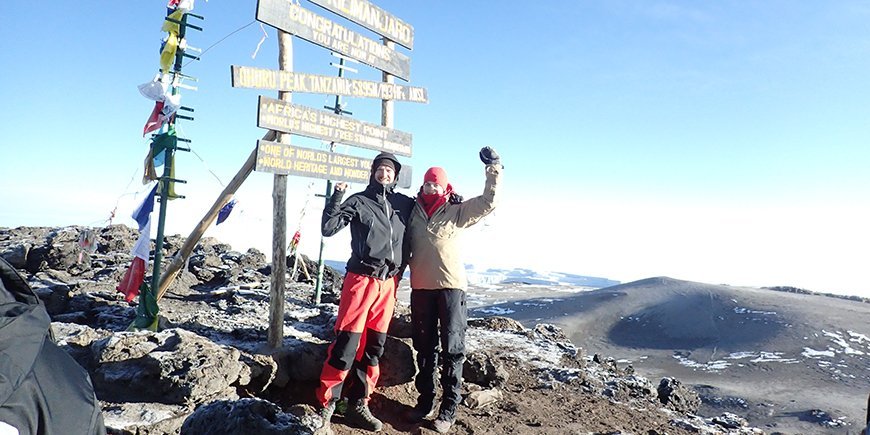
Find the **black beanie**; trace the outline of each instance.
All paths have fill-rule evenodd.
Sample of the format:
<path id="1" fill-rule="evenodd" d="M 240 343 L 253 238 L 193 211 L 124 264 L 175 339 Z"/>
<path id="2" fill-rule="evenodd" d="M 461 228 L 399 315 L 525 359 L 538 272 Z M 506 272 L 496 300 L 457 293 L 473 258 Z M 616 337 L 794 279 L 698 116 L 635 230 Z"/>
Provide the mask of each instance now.
<path id="1" fill-rule="evenodd" d="M 401 169 L 401 165 L 396 157 L 392 153 L 386 152 L 381 152 L 374 158 L 372 162 L 371 173 L 373 174 L 380 165 L 385 165 L 390 167 L 398 174 Z"/>
<path id="2" fill-rule="evenodd" d="M 373 169 L 377 170 L 376 169 L 381 166 L 386 166 L 391 168 L 395 173 L 396 169 L 396 166 L 394 161 L 388 158 L 380 158 L 382 159 L 375 160 L 373 165 Z"/>

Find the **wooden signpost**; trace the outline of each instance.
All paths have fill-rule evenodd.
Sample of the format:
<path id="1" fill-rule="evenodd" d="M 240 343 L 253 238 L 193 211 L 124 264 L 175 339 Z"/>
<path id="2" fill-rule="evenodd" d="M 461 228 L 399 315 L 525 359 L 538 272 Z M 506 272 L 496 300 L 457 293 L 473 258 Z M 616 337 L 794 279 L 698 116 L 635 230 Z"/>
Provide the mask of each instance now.
<path id="1" fill-rule="evenodd" d="M 387 39 L 395 42 L 409 49 L 413 49 L 414 31 L 412 26 L 365 0 L 308 0 L 313 3 L 341 16 L 381 35 Z"/>
<path id="2" fill-rule="evenodd" d="M 257 123 L 258 127 L 340 143 L 411 157 L 411 134 L 337 115 L 330 112 L 284 102 L 260 95 Z"/>
<path id="3" fill-rule="evenodd" d="M 390 83 L 309 74 L 294 72 L 233 65 L 231 69 L 232 79 L 232 87 L 287 91 L 304 93 L 327 94 L 387 100 L 403 101 L 419 103 L 429 103 L 426 88 L 406 86 Z"/>
<path id="4" fill-rule="evenodd" d="M 299 37 L 313 43 L 347 56 L 408 81 L 410 77 L 410 61 L 409 57 L 372 39 L 362 36 L 345 27 L 333 22 L 299 6 L 292 0 L 259 0 L 256 18 L 259 21 Z"/>
<path id="5" fill-rule="evenodd" d="M 326 196 L 331 195 L 331 180 L 369 184 L 372 160 L 333 152 L 336 142 L 411 157 L 413 135 L 393 129 L 393 105 L 395 101 L 427 103 L 428 97 L 425 88 L 398 85 L 394 83 L 394 75 L 407 81 L 410 77 L 410 57 L 395 51 L 396 42 L 411 50 L 414 40 L 413 27 L 364 0 L 310 0 L 315 3 L 385 37 L 382 43 L 363 36 L 301 7 L 296 0 L 258 0 L 256 19 L 279 30 L 279 71 L 231 65 L 232 87 L 279 90 L 279 99 L 259 96 L 257 125 L 275 134 L 277 141 L 262 139 L 246 165 L 253 165 L 256 171 L 273 173 L 275 178 L 273 189 L 273 263 L 270 296 L 270 322 L 267 344 L 274 349 L 283 343 L 283 295 L 286 260 L 285 214 L 286 175 L 294 175 L 328 180 Z M 292 72 L 292 46 L 289 41 L 291 34 L 343 55 L 341 69 L 345 58 L 358 60 L 383 72 L 383 82 L 347 79 L 342 77 L 342 68 L 337 78 Z M 382 103 L 381 125 L 373 124 L 342 116 L 350 113 L 341 109 L 340 96 L 348 96 L 380 99 Z M 336 94 L 336 103 L 332 112 L 292 104 L 289 97 L 292 92 Z M 330 152 L 289 145 L 290 134 L 330 141 Z M 397 186 L 404 188 L 411 187 L 411 166 L 404 165 L 398 175 Z M 314 299 L 319 304 L 323 266 L 323 239 Z"/>
<path id="6" fill-rule="evenodd" d="M 368 185 L 371 174 L 372 159 L 289 145 L 260 139 L 257 143 L 256 171 L 300 176 Z M 410 172 L 404 164 L 396 184 L 400 187 L 407 188 L 411 186 Z"/>

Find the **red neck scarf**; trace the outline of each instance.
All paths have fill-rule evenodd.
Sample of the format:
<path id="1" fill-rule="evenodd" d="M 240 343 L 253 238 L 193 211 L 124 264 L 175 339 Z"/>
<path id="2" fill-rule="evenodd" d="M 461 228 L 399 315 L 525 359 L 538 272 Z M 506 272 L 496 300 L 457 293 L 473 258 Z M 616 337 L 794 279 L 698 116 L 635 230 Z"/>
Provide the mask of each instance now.
<path id="1" fill-rule="evenodd" d="M 418 195 L 418 201 L 421 205 L 423 209 L 427 214 L 427 216 L 431 218 L 435 211 L 437 211 L 442 205 L 447 203 L 448 198 L 452 190 L 451 186 L 448 183 L 448 187 L 443 195 L 440 195 L 436 193 L 432 194 L 424 194 L 421 189 Z"/>

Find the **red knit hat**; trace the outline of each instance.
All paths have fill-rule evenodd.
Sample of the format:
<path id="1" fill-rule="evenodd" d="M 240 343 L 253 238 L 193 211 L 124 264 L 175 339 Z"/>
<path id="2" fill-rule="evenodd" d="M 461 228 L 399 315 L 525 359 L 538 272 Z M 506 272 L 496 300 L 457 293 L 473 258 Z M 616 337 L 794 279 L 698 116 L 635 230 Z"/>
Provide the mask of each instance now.
<path id="1" fill-rule="evenodd" d="M 446 171 L 440 167 L 430 167 L 426 172 L 424 176 L 424 182 L 433 182 L 439 185 L 446 190 L 448 186 L 448 180 Z"/>

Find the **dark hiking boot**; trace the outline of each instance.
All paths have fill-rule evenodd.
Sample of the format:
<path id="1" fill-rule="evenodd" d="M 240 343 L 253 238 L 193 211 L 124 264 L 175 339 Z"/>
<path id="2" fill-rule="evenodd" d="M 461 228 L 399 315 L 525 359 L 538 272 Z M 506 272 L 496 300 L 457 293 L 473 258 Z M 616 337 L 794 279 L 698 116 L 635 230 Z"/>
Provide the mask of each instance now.
<path id="1" fill-rule="evenodd" d="M 439 413 L 437 418 L 433 422 L 433 429 L 439 433 L 447 433 L 455 422 L 456 420 L 456 415 L 455 411 L 451 410 L 446 410 L 442 409 Z"/>
<path id="2" fill-rule="evenodd" d="M 323 428 L 328 428 L 330 425 L 330 421 L 334 413 L 335 413 L 337 401 L 335 400 L 330 400 L 326 406 L 322 407 L 319 411 L 319 415 L 323 421 Z"/>
<path id="3" fill-rule="evenodd" d="M 434 417 L 437 408 L 435 407 L 434 397 L 427 397 L 421 396 L 414 407 L 405 413 L 405 420 L 409 422 L 417 422 Z"/>
<path id="4" fill-rule="evenodd" d="M 372 415 L 368 406 L 364 400 L 356 400 L 349 404 L 348 410 L 345 415 L 345 418 L 350 424 L 363 429 L 375 432 L 379 432 L 383 427 L 383 423 Z"/>

